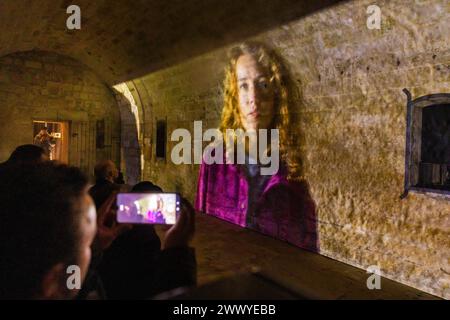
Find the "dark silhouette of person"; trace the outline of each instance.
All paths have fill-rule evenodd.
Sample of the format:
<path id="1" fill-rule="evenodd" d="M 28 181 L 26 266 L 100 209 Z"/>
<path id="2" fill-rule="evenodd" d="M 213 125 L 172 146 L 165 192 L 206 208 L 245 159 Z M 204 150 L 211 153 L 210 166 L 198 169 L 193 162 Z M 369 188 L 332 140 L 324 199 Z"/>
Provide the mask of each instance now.
<path id="1" fill-rule="evenodd" d="M 48 156 L 43 148 L 39 146 L 30 144 L 26 144 L 17 147 L 11 154 L 6 163 L 23 164 L 29 164 L 40 163 L 49 160 Z"/>
<path id="2" fill-rule="evenodd" d="M 95 184 L 90 188 L 89 192 L 94 200 L 97 210 L 103 202 L 109 197 L 111 193 L 115 191 L 117 192 L 121 190 L 122 186 L 115 182 L 118 176 L 118 170 L 116 166 L 113 161 L 109 160 L 102 160 L 97 163 L 94 168 Z"/>
<path id="3" fill-rule="evenodd" d="M 115 299 L 143 299 L 164 291 L 181 287 L 191 287 L 196 285 L 196 262 L 194 249 L 183 243 L 170 248 L 161 248 L 162 243 L 153 225 L 145 224 L 135 224 L 132 229 L 119 236 L 104 253 L 98 271 L 108 298 Z M 163 191 L 160 187 L 148 181 L 144 181 L 135 185 L 132 189 L 132 193 L 158 193 Z"/>
<path id="4" fill-rule="evenodd" d="M 75 288 L 71 289 L 66 285 L 68 266 L 77 265 L 80 269 L 80 279 L 82 283 L 87 272 L 90 259 L 90 246 L 96 231 L 96 215 L 92 200 L 86 191 L 88 180 L 78 168 L 47 161 L 40 163 L 12 163 L 0 167 L 0 201 L 2 208 L 0 215 L 1 220 L 0 227 L 0 299 L 72 299 L 79 291 Z"/>

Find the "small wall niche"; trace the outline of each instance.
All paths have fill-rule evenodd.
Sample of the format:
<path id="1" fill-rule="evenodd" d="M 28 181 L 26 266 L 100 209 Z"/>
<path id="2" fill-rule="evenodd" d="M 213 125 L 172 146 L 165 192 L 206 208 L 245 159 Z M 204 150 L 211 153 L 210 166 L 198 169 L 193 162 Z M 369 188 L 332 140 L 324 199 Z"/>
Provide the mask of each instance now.
<path id="1" fill-rule="evenodd" d="M 163 120 L 157 120 L 156 125 L 156 158 L 162 160 L 166 158 L 166 152 L 167 130 L 167 122 L 164 118 Z"/>
<path id="2" fill-rule="evenodd" d="M 105 146 L 105 120 L 103 119 L 96 121 L 96 148 L 99 149 L 103 149 Z"/>

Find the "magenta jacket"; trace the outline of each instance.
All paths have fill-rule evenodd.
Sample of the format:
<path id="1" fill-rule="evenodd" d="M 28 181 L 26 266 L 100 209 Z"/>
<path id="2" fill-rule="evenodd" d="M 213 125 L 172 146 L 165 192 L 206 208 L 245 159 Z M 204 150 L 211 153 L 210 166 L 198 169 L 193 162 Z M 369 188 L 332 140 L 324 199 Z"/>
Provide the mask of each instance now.
<path id="1" fill-rule="evenodd" d="M 316 252 L 318 251 L 317 224 L 314 201 L 310 197 L 306 183 L 288 181 L 286 167 L 281 165 L 277 174 L 263 178 L 253 189 L 253 199 L 249 201 L 250 183 L 244 168 L 246 166 L 231 164 L 209 164 L 202 163 L 199 174 L 197 194 L 195 204 L 196 210 L 215 216 L 243 227 L 247 227 L 276 238 L 286 241 L 304 249 Z"/>

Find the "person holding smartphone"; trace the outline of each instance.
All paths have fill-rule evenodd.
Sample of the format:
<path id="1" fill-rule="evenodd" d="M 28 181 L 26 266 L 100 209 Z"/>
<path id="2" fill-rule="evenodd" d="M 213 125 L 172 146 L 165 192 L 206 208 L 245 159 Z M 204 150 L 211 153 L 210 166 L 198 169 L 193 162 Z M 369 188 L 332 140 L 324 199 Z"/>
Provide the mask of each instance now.
<path id="1" fill-rule="evenodd" d="M 92 261 L 96 254 L 93 250 L 93 242 L 97 243 L 96 247 L 103 251 L 110 247 L 119 236 L 131 231 L 129 226 L 115 223 L 111 224 L 106 223 L 114 213 L 115 194 L 111 194 L 97 211 L 88 191 L 88 179 L 78 168 L 47 161 L 33 164 L 18 164 L 12 163 L 0 166 L 0 201 L 2 205 L 2 222 L 0 226 L 0 252 L 2 259 L 0 263 L 0 299 L 72 299 L 80 293 L 79 287 L 68 287 L 69 267 L 78 266 L 82 291 L 87 287 L 86 276 Z M 152 275 L 147 287 L 147 293 L 158 293 L 181 286 L 194 285 L 196 268 L 194 251 L 186 249 L 195 229 L 194 211 L 189 203 L 183 199 L 178 221 L 166 233 L 162 243 L 162 249 L 155 263 L 146 267 L 145 272 Z M 182 250 L 190 254 L 190 260 L 183 260 Z M 43 198 L 41 192 L 42 187 L 46 190 L 47 196 Z M 106 298 L 101 295 L 91 296 L 84 298 Z M 125 261 L 127 257 L 120 254 L 118 260 Z M 126 269 L 130 273 L 134 273 L 134 269 Z M 183 280 L 179 275 L 188 275 Z"/>
<path id="2" fill-rule="evenodd" d="M 196 266 L 195 249 L 188 246 L 195 232 L 195 219 L 193 206 L 185 199 L 180 197 L 181 202 L 179 216 L 175 224 L 166 231 L 165 236 L 161 241 L 155 231 L 153 224 L 128 224 L 118 223 L 116 218 L 117 206 L 117 191 L 111 190 L 110 196 L 100 207 L 98 211 L 98 237 L 93 246 L 94 253 L 88 277 L 88 285 L 81 293 L 78 299 L 86 299 L 93 292 L 108 299 L 145 299 L 162 292 L 181 287 L 191 287 L 196 285 Z M 137 193 L 163 193 L 160 188 L 148 182 L 142 182 L 133 187 L 132 192 Z M 105 221 L 114 221 L 107 225 Z"/>

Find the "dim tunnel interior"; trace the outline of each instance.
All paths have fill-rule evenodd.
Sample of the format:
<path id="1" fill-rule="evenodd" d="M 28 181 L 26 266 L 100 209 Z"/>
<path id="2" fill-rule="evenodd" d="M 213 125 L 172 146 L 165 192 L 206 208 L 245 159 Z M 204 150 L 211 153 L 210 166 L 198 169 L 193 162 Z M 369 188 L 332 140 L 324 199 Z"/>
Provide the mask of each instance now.
<path id="1" fill-rule="evenodd" d="M 247 298 L 390 299 L 450 299 L 449 250 L 450 212 L 447 195 L 411 191 L 405 199 L 399 199 L 404 187 L 407 101 L 402 93 L 402 88 L 409 88 L 415 97 L 449 91 L 450 80 L 449 17 L 448 3 L 437 0 L 406 6 L 403 1 L 379 1 L 383 18 L 380 30 L 370 30 L 366 23 L 370 1 L 336 1 L 260 0 L 238 1 L 199 0 L 181 1 L 76 1 L 81 10 L 81 30 L 68 30 L 66 8 L 73 2 L 65 0 L 18 1 L 6 0 L 0 2 L 0 133 L 0 162 L 6 161 L 16 146 L 31 143 L 43 125 L 67 138 L 58 140 L 58 148 L 52 157 L 79 168 L 94 182 L 94 166 L 101 160 L 111 159 L 123 174 L 126 184 L 132 186 L 141 181 L 150 181 L 168 192 L 177 192 L 193 203 L 198 201 L 198 180 L 202 173 L 199 163 L 177 165 L 170 160 L 177 141 L 170 138 L 175 129 L 186 129 L 194 139 L 189 151 L 195 149 L 195 121 L 201 121 L 203 131 L 220 126 L 225 91 L 223 87 L 230 49 L 245 41 L 259 41 L 273 48 L 287 66 L 294 90 L 300 94 L 293 112 L 294 128 L 289 138 L 301 160 L 294 165 L 301 168 L 303 182 L 297 184 L 300 205 L 312 213 L 299 224 L 312 224 L 317 248 L 303 247 L 290 240 L 288 231 L 278 231 L 279 236 L 250 228 L 235 220 L 198 212 L 196 232 L 193 242 L 197 256 L 199 289 L 189 297 Z M 448 101 L 423 112 L 420 178 L 424 185 L 435 178 L 426 163 L 437 162 L 450 166 Z M 382 276 L 382 290 L 368 290 L 368 269 L 378 265 Z M 225 200 L 232 188 L 222 187 Z M 283 196 L 273 205 L 282 206 Z M 242 206 L 239 198 L 231 207 Z M 265 220 L 269 226 L 274 224 L 270 217 Z"/>

